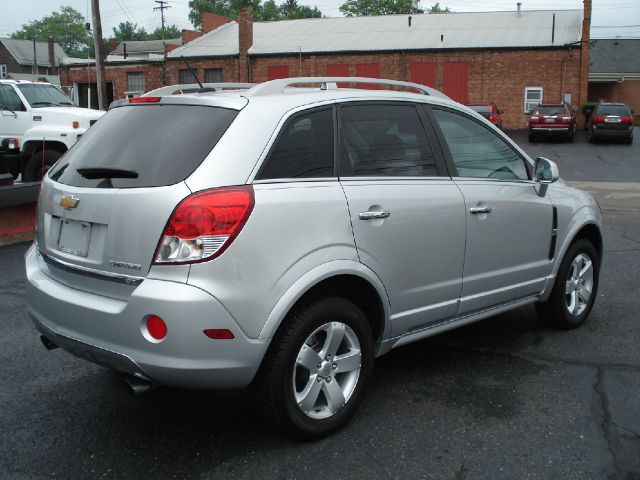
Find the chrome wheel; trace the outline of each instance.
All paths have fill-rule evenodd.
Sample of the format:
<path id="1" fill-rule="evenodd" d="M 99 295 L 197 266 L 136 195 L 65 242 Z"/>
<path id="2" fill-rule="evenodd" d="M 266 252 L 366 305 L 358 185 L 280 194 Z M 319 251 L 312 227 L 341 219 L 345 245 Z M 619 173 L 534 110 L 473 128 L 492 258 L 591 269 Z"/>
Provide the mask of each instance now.
<path id="1" fill-rule="evenodd" d="M 293 373 L 293 391 L 296 403 L 302 412 L 309 417 L 315 419 L 322 419 L 330 417 L 337 413 L 349 400 L 355 389 L 360 375 L 362 357 L 360 343 L 352 328 L 341 322 L 330 322 L 320 326 L 309 335 L 298 352 Z"/>
<path id="2" fill-rule="evenodd" d="M 566 282 L 565 293 L 565 299 L 566 307 L 569 313 L 574 316 L 578 316 L 582 314 L 589 304 L 593 292 L 594 276 L 593 264 L 591 259 L 585 253 L 580 253 L 575 257 L 570 266 Z"/>

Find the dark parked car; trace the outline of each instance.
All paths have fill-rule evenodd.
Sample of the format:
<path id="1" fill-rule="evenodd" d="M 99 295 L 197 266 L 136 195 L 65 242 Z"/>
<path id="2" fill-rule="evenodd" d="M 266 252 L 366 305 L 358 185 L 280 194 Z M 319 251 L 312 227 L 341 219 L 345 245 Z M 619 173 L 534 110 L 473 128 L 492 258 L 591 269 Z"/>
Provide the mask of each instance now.
<path id="1" fill-rule="evenodd" d="M 572 141 L 576 131 L 576 115 L 566 103 L 560 104 L 540 104 L 532 111 L 529 123 L 529 141 L 533 143 L 538 137 L 545 136 L 560 136 Z"/>
<path id="2" fill-rule="evenodd" d="M 628 144 L 632 144 L 633 140 L 633 112 L 628 105 L 620 103 L 599 103 L 595 108 L 587 124 L 587 134 L 590 142 L 605 138 L 618 138 L 623 139 Z"/>
<path id="3" fill-rule="evenodd" d="M 495 103 L 491 102 L 475 102 L 473 103 L 468 103 L 467 106 L 489 120 L 493 124 L 502 130 L 502 117 L 503 111 L 500 110 Z"/>

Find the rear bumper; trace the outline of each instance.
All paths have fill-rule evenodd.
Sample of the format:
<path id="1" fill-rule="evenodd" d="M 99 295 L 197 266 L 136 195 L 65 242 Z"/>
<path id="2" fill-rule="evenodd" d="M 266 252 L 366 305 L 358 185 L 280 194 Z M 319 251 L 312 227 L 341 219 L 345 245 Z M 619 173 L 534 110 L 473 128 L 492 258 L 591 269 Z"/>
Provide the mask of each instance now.
<path id="1" fill-rule="evenodd" d="M 614 128 L 592 126 L 592 136 L 604 138 L 628 138 L 632 136 L 633 132 L 633 126 L 628 127 Z"/>
<path id="2" fill-rule="evenodd" d="M 189 388 L 237 388 L 247 386 L 253 379 L 268 345 L 268 340 L 248 339 L 221 304 L 206 291 L 184 284 L 159 280 L 144 280 L 126 301 L 109 298 L 69 287 L 49 277 L 46 273 L 48 267 L 32 247 L 26 255 L 27 291 L 29 314 L 38 330 L 69 353 L 109 368 L 142 377 L 164 385 Z M 145 315 L 156 314 L 166 321 L 168 334 L 161 342 L 153 343 L 142 334 Z M 206 328 L 227 328 L 235 334 L 234 340 L 213 340 L 202 334 Z"/>
<path id="3" fill-rule="evenodd" d="M 550 136 L 557 135 L 561 135 L 565 136 L 571 134 L 573 130 L 572 126 L 553 127 L 549 126 L 536 126 L 529 128 L 529 133 L 537 135 L 546 135 Z"/>

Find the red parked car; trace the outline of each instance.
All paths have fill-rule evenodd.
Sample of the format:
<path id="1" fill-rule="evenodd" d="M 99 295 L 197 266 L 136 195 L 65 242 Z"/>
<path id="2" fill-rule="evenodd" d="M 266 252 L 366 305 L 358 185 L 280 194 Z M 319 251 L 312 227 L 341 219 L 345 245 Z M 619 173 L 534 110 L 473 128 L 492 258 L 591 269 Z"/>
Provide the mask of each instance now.
<path id="1" fill-rule="evenodd" d="M 539 104 L 532 112 L 529 121 L 529 141 L 534 142 L 538 137 L 545 136 L 558 136 L 565 137 L 567 140 L 572 141 L 576 131 L 576 116 L 575 111 L 572 111 L 569 105 L 563 103 L 561 104 Z"/>
<path id="2" fill-rule="evenodd" d="M 493 124 L 502 130 L 502 117 L 503 111 L 499 110 L 496 104 L 492 102 L 474 102 L 472 103 L 468 103 L 467 106 L 489 120 Z"/>

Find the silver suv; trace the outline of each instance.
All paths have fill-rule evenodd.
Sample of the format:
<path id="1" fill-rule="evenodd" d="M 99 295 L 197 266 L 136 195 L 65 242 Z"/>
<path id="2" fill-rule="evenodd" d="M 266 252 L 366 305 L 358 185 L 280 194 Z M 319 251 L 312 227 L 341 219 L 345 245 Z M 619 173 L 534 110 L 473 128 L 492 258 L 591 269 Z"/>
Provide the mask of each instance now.
<path id="1" fill-rule="evenodd" d="M 301 78 L 269 81 L 244 91 L 139 97 L 111 110 L 47 173 L 39 200 L 36 241 L 26 256 L 29 313 L 47 348 L 60 347 L 80 357 L 123 372 L 137 390 L 152 384 L 191 388 L 227 388 L 252 386 L 273 421 L 287 431 L 309 438 L 327 434 L 347 422 L 363 399 L 375 358 L 399 346 L 527 304 L 536 303 L 542 320 L 565 330 L 584 323 L 596 297 L 602 250 L 600 209 L 592 196 L 562 183 L 554 163 L 541 157 L 535 161 L 477 113 L 426 87 L 400 82 L 357 78 Z M 391 86 L 393 90 L 340 88 L 346 81 Z M 400 91 L 405 86 L 421 93 Z"/>

